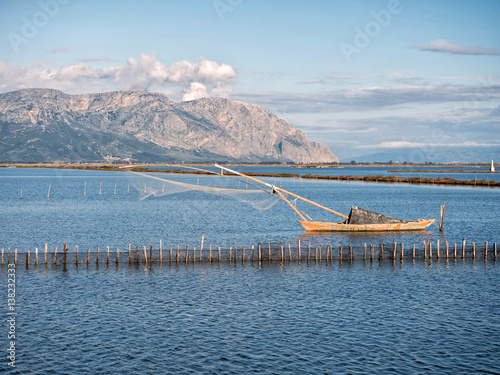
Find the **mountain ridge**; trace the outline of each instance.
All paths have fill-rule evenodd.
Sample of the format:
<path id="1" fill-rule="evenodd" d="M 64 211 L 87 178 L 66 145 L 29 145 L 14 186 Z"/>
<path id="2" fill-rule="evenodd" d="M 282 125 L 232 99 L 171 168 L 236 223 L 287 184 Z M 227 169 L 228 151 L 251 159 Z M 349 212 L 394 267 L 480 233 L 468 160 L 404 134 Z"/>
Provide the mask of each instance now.
<path id="1" fill-rule="evenodd" d="M 0 160 L 11 162 L 51 162 L 55 161 L 72 162 L 171 162 L 175 161 L 198 162 L 206 161 L 251 162 L 334 163 L 339 160 L 325 145 L 311 141 L 304 134 L 267 110 L 256 105 L 219 98 L 205 98 L 184 102 L 172 102 L 162 93 L 133 90 L 71 95 L 55 89 L 23 89 L 0 94 Z"/>

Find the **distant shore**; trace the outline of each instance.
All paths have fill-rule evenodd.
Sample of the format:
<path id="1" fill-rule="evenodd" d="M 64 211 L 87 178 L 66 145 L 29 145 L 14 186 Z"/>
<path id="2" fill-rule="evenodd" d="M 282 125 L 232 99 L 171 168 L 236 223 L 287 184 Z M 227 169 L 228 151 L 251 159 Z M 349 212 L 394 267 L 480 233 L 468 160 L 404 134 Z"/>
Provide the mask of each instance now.
<path id="1" fill-rule="evenodd" d="M 483 180 L 460 180 L 449 178 L 433 178 L 411 177 L 388 176 L 376 175 L 354 176 L 349 175 L 335 176 L 308 174 L 303 175 L 292 173 L 264 173 L 244 172 L 250 176 L 260 177 L 289 178 L 296 178 L 338 181 L 355 181 L 383 183 L 404 183 L 420 185 L 424 184 L 431 185 L 480 186 L 478 187 L 500 187 L 500 181 Z M 152 167 L 172 167 L 172 165 L 165 164 L 159 165 L 151 165 L 147 167 L 142 166 L 116 165 L 68 165 L 40 164 L 34 165 L 25 164 L 21 165 L 1 165 L 1 167 L 32 168 L 48 168 L 65 169 L 88 170 L 131 172 L 146 172 L 167 173 L 208 175 L 213 174 L 213 172 L 190 170 L 173 169 L 153 170 Z M 211 164 L 187 164 L 182 167 L 199 166 L 214 166 Z M 425 173 L 429 171 L 422 171 L 415 170 L 407 172 Z M 455 173 L 455 171 L 440 171 L 446 173 Z M 462 173 L 477 173 L 474 171 L 465 171 Z M 267 167 L 272 165 L 256 165 L 254 166 Z M 392 172 L 402 172 L 400 171 L 389 171 Z"/>

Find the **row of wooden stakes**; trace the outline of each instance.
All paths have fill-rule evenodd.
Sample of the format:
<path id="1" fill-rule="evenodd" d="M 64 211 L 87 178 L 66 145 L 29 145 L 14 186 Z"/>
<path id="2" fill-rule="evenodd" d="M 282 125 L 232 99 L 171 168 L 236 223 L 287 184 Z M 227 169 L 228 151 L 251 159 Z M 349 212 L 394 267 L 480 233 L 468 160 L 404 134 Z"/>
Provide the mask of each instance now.
<path id="1" fill-rule="evenodd" d="M 417 252 L 415 244 L 406 253 L 403 242 L 398 246 L 395 240 L 389 250 L 379 241 L 377 257 L 375 253 L 375 246 L 364 244 L 362 256 L 360 253 L 355 254 L 352 246 L 345 247 L 339 246 L 337 256 L 331 245 L 316 247 L 312 249 L 309 244 L 303 252 L 300 245 L 296 248 L 282 246 L 272 249 L 271 244 L 253 246 L 248 250 L 243 246 L 240 251 L 237 247 L 222 250 L 220 246 L 215 249 L 210 245 L 209 249 L 203 249 L 203 240 L 199 251 L 194 247 L 187 246 L 182 251 L 179 245 L 175 248 L 164 249 L 160 248 L 153 250 L 153 245 L 149 245 L 149 252 L 145 246 L 133 248 L 129 243 L 127 260 L 129 265 L 133 263 L 140 263 L 167 262 L 172 263 L 204 261 L 213 262 L 230 261 L 282 261 L 320 261 L 347 260 L 352 261 L 356 259 L 370 260 L 399 259 L 403 261 L 404 257 L 414 259 L 421 258 L 425 260 L 440 259 L 460 259 L 482 257 L 486 261 L 489 257 L 497 261 L 497 243 L 493 244 L 490 256 L 487 240 L 481 250 L 473 241 L 466 253 L 466 240 L 463 239 L 460 250 L 455 242 L 452 247 L 445 241 L 443 250 L 438 239 L 434 248 L 430 240 L 423 241 L 423 250 Z M 48 260 L 48 244 L 46 244 L 41 263 L 58 265 L 58 261 L 64 265 L 71 262 L 77 265 L 84 263 L 90 265 L 90 248 L 81 258 L 77 245 L 74 252 L 68 253 L 68 245 L 64 243 L 62 255 L 58 258 L 57 246 L 54 251 L 52 261 Z M 118 264 L 120 260 L 120 250 L 117 248 L 112 260 L 109 246 L 106 246 L 105 259 L 107 266 L 111 262 Z M 1 258 L 1 265 L 5 265 L 5 254 L 7 257 L 7 263 L 10 263 L 11 253 L 8 247 L 7 255 L 2 247 Z M 25 252 L 27 269 L 31 264 L 30 251 Z M 34 255 L 34 264 L 39 265 L 39 254 L 37 248 Z M 99 265 L 100 247 L 95 253 L 95 263 Z M 18 263 L 17 247 L 14 251 L 14 265 Z M 69 255 L 72 259 L 68 262 Z"/>

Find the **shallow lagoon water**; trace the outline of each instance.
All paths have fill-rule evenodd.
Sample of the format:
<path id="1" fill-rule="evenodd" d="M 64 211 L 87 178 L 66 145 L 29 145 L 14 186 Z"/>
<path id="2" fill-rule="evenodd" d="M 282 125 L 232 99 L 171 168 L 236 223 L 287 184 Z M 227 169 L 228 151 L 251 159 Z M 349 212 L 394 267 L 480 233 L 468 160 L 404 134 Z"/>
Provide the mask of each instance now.
<path id="1" fill-rule="evenodd" d="M 370 262 L 357 258 L 353 263 L 275 262 L 168 264 L 148 266 L 125 263 L 84 267 L 32 266 L 28 271 L 21 262 L 16 273 L 17 340 L 17 368 L 10 370 L 2 359 L 0 368 L 19 374 L 139 373 L 150 374 L 226 373 L 329 374 L 383 373 L 406 374 L 434 373 L 445 374 L 500 373 L 500 304 L 498 263 L 490 259 L 441 260 L 428 263 L 420 259 L 394 263 L 390 260 Z M 290 208 L 280 202 L 262 213 L 239 201 L 200 192 L 193 192 L 140 199 L 141 192 L 132 188 L 135 177 L 129 173 L 32 169 L 0 169 L 0 246 L 29 250 L 49 244 L 49 251 L 67 241 L 71 252 L 77 244 L 82 249 L 108 246 L 121 248 L 162 242 L 164 247 L 190 244 L 197 246 L 203 234 L 206 246 L 246 246 L 269 242 L 342 245 L 399 241 L 408 246 L 426 239 L 457 241 L 498 241 L 498 189 L 330 182 L 282 179 L 269 181 L 347 214 L 351 204 L 405 219 L 438 217 L 440 204 L 446 202 L 445 232 L 433 227 L 423 232 L 380 234 L 305 234 Z M 209 187 L 211 176 L 162 176 Z M 307 212 L 315 218 L 324 218 L 322 212 L 313 209 Z M 2 284 L 7 284 L 6 266 L 0 269 Z M 6 348 L 6 324 L 1 343 Z M 49 182 L 52 190 L 47 200 Z M 23 200 L 18 198 L 22 186 Z M 82 192 L 86 181 L 86 197 Z M 101 180 L 102 194 L 98 195 Z"/>

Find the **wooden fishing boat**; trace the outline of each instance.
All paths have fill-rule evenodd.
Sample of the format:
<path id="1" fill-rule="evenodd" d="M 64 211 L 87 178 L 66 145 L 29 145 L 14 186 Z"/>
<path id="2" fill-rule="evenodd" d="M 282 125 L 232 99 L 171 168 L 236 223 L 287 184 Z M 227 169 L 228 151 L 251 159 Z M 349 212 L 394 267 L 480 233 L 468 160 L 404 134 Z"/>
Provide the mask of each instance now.
<path id="1" fill-rule="evenodd" d="M 406 221 L 395 218 L 353 206 L 351 209 L 349 216 L 340 213 L 310 200 L 288 191 L 250 176 L 248 176 L 225 167 L 215 164 L 222 171 L 226 171 L 264 185 L 271 189 L 269 193 L 278 196 L 288 204 L 299 216 L 302 220 L 297 221 L 308 231 L 350 232 L 385 231 L 409 231 L 422 230 L 434 223 L 435 219 L 421 219 L 414 221 Z M 337 223 L 331 222 L 321 222 L 313 220 L 303 212 L 298 210 L 283 194 L 286 194 L 301 200 L 342 217 L 346 221 Z M 444 206 L 443 205 L 441 214 L 443 217 L 443 213 Z"/>

